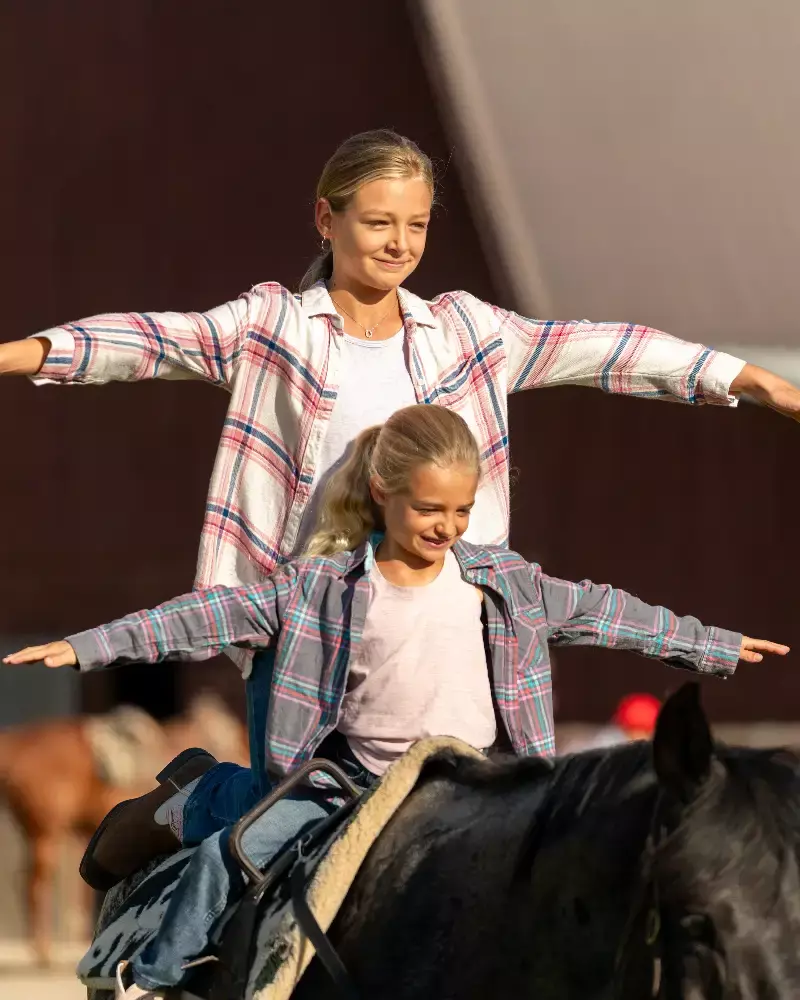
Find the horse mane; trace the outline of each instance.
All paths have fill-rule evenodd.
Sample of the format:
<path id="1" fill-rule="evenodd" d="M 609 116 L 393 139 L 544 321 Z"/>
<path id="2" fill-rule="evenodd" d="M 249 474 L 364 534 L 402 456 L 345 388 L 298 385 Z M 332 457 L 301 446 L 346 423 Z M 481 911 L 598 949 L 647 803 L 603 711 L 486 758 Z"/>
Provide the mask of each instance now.
<path id="1" fill-rule="evenodd" d="M 786 749 L 757 749 L 716 743 L 714 761 L 725 781 L 711 782 L 688 811 L 680 826 L 701 826 L 706 818 L 703 810 L 722 812 L 729 829 L 741 832 L 758 823 L 762 837 L 770 838 L 773 848 L 800 843 L 800 758 Z M 648 791 L 642 805 L 655 806 L 657 779 L 653 768 L 652 745 L 649 741 L 638 741 L 607 748 L 585 751 L 555 759 L 551 766 L 549 788 L 544 813 L 536 820 L 560 826 L 580 816 L 587 810 L 602 804 L 603 808 L 616 809 L 630 799 Z M 513 780 L 515 772 L 512 764 L 506 780 Z"/>
<path id="2" fill-rule="evenodd" d="M 748 804 L 759 818 L 766 835 L 796 842 L 800 833 L 800 760 L 792 751 L 785 749 L 758 749 L 730 747 L 717 745 L 717 757 L 727 772 L 726 795 L 721 805 L 732 813 Z M 764 822 L 769 815 L 770 823 Z"/>
<path id="3" fill-rule="evenodd" d="M 631 779 L 645 773 L 650 762 L 649 742 L 637 742 L 620 746 L 585 751 L 553 759 L 533 756 L 518 758 L 509 753 L 486 759 L 463 757 L 444 751 L 426 767 L 426 776 L 445 776 L 457 784 L 478 790 L 495 789 L 500 792 L 543 780 L 559 784 L 559 793 L 565 806 L 577 806 L 597 794 L 618 794 Z"/>
<path id="4" fill-rule="evenodd" d="M 791 751 L 734 747 L 717 744 L 710 778 L 696 798 L 685 811 L 680 821 L 661 847 L 660 852 L 674 867 L 701 851 L 712 832 L 725 831 L 728 840 L 736 839 L 740 856 L 750 853 L 763 864 L 766 857 L 778 858 L 782 866 L 796 870 L 800 845 L 800 761 Z M 724 864 L 719 852 L 708 849 L 706 886 L 713 884 L 715 892 L 734 889 L 741 875 Z"/>
<path id="5" fill-rule="evenodd" d="M 543 802 L 533 818 L 516 866 L 520 877 L 529 872 L 544 836 L 556 839 L 571 823 L 593 808 L 614 811 L 637 802 L 635 813 L 646 830 L 656 805 L 659 788 L 652 757 L 652 744 L 646 740 L 611 747 L 583 751 L 555 759 L 506 757 L 483 760 L 445 755 L 425 770 L 428 777 L 444 776 L 450 781 L 480 791 L 500 794 L 526 786 L 545 786 Z M 791 751 L 731 747 L 715 743 L 714 766 L 724 780 L 712 780 L 684 814 L 662 849 L 671 853 L 670 863 L 680 863 L 680 855 L 693 846 L 692 842 L 712 826 L 728 831 L 756 849 L 767 849 L 776 857 L 789 850 L 793 859 L 800 840 L 800 760 Z"/>
<path id="6" fill-rule="evenodd" d="M 550 779 L 554 771 L 554 762 L 550 759 L 539 757 L 516 758 L 510 754 L 484 759 L 456 756 L 446 752 L 426 768 L 426 776 L 444 776 L 458 785 L 476 790 L 488 790 L 500 793 L 529 784 L 536 784 Z"/>

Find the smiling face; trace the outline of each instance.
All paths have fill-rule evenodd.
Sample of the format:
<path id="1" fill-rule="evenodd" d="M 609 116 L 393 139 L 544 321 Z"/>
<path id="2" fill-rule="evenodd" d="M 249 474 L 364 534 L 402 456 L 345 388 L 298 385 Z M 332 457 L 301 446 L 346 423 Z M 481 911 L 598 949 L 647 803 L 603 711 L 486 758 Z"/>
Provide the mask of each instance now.
<path id="1" fill-rule="evenodd" d="M 407 490 L 401 493 L 387 495 L 381 488 L 378 480 L 372 480 L 371 487 L 373 499 L 382 509 L 386 531 L 387 557 L 400 559 L 409 565 L 421 568 L 442 561 L 445 554 L 467 529 L 478 484 L 478 473 L 469 465 L 457 464 L 444 468 L 431 463 L 415 467 L 411 473 Z"/>
<path id="2" fill-rule="evenodd" d="M 323 237 L 330 239 L 333 250 L 333 285 L 340 288 L 358 286 L 379 291 L 390 291 L 400 285 L 417 267 L 424 252 L 432 204 L 432 192 L 428 182 L 419 176 L 408 178 L 389 178 L 372 181 L 359 188 L 343 211 L 333 212 L 326 199 L 320 199 L 316 208 L 317 228 Z"/>

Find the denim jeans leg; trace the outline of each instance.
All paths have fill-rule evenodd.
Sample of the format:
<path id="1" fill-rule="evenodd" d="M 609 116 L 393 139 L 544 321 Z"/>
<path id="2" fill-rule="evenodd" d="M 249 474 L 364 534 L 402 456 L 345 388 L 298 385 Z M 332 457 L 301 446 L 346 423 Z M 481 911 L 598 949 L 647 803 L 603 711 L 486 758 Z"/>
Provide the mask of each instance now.
<path id="1" fill-rule="evenodd" d="M 209 836 L 200 844 L 186 867 L 170 900 L 158 933 L 133 963 L 134 980 L 141 987 L 147 989 L 177 985 L 183 976 L 182 965 L 202 954 L 207 947 L 211 931 L 227 907 L 241 897 L 245 884 L 244 877 L 229 853 L 227 845 L 230 834 L 230 827 Z M 280 800 L 245 833 L 242 846 L 254 863 L 263 866 L 286 846 L 332 812 L 333 808 L 322 793 L 311 791 Z"/>
<path id="2" fill-rule="evenodd" d="M 214 833 L 234 824 L 261 799 L 259 785 L 251 769 L 225 761 L 205 773 L 186 801 L 183 811 L 183 833 L 182 840 L 184 847 L 199 844 Z"/>

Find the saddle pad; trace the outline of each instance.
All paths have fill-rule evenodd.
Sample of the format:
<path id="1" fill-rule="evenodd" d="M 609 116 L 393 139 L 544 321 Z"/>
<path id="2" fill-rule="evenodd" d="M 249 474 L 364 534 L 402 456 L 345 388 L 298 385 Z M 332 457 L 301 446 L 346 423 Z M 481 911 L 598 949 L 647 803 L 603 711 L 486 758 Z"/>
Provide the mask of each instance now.
<path id="1" fill-rule="evenodd" d="M 465 743 L 449 737 L 432 737 L 419 742 L 389 768 L 380 782 L 363 795 L 353 813 L 338 830 L 334 842 L 303 862 L 309 876 L 306 892 L 306 902 L 322 930 L 327 932 L 373 843 L 414 788 L 425 765 L 443 755 L 484 759 L 482 754 Z M 78 976 L 86 986 L 111 989 L 118 961 L 135 958 L 157 931 L 173 891 L 193 851 L 189 848 L 159 863 L 116 887 L 105 898 L 93 944 L 78 966 Z M 315 953 L 312 945 L 298 925 L 284 885 L 265 905 L 257 933 L 255 955 L 246 992 L 246 1000 L 288 1000 Z"/>
<path id="2" fill-rule="evenodd" d="M 120 961 L 134 959 L 158 930 L 170 899 L 193 852 L 194 848 L 181 851 L 164 859 L 155 859 L 147 868 L 116 886 L 106 894 L 91 947 L 78 964 L 77 975 L 86 986 L 101 989 L 113 989 L 116 968 Z"/>
<path id="3" fill-rule="evenodd" d="M 434 758 L 442 756 L 485 759 L 481 753 L 462 741 L 447 737 L 432 737 L 418 742 L 388 769 L 381 782 L 363 796 L 358 808 L 311 876 L 306 889 L 306 901 L 321 929 L 327 932 L 346 896 L 369 850 L 398 809 L 413 790 L 425 765 Z M 260 923 L 257 944 L 246 995 L 247 1000 L 288 1000 L 315 953 L 313 946 L 297 923 L 292 908 L 288 907 L 278 927 L 272 921 Z"/>

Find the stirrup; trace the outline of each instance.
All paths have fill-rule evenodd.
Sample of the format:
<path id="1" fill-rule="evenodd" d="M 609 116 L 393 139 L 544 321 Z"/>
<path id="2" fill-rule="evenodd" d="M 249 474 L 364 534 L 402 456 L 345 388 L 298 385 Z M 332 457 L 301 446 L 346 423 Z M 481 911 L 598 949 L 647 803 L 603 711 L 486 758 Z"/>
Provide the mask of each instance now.
<path id="1" fill-rule="evenodd" d="M 357 800 L 363 792 L 344 772 L 340 767 L 331 761 L 321 758 L 313 758 L 296 769 L 237 822 L 231 833 L 229 841 L 229 851 L 250 883 L 254 885 L 262 881 L 264 874 L 248 857 L 243 847 L 243 838 L 246 831 L 277 802 L 283 798 L 309 775 L 317 771 L 324 773 L 333 779 L 350 800 Z"/>

